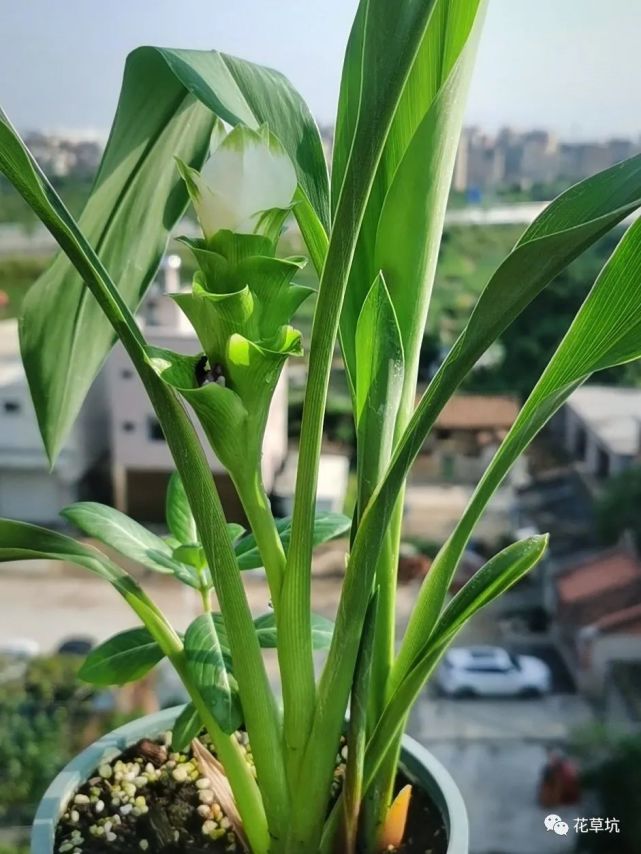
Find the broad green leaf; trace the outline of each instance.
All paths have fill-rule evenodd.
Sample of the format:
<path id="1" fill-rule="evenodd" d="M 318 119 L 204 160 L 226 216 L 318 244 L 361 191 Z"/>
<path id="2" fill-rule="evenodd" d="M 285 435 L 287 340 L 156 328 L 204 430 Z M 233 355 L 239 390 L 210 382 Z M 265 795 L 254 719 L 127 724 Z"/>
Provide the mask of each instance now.
<path id="1" fill-rule="evenodd" d="M 313 542 L 314 546 L 318 545 L 349 533 L 351 525 L 349 517 L 336 513 L 318 514 L 314 521 Z M 249 534 L 235 543 L 235 549 L 240 569 L 245 570 L 262 567 L 262 559 L 254 535 Z M 290 543 L 292 517 L 285 517 L 276 520 L 276 527 L 286 552 Z"/>
<path id="2" fill-rule="evenodd" d="M 193 739 L 197 737 L 202 728 L 202 723 L 198 712 L 192 703 L 188 703 L 181 712 L 174 724 L 172 730 L 172 750 L 181 752 L 187 750 Z"/>
<path id="3" fill-rule="evenodd" d="M 437 556 L 424 583 L 416 606 L 410 621 L 395 670 L 399 679 L 414 659 L 422 639 L 433 630 L 451 581 L 473 529 L 492 496 L 514 463 L 541 429 L 577 387 L 596 371 L 621 364 L 641 356 L 641 220 L 637 220 L 628 230 L 605 266 L 566 334 L 484 474 L 456 528 Z"/>
<path id="4" fill-rule="evenodd" d="M 165 655 L 146 628 L 141 627 L 119 633 L 92 650 L 83 663 L 78 674 L 81 679 L 92 684 L 103 686 L 121 685 L 138 680 L 148 673 Z"/>
<path id="5" fill-rule="evenodd" d="M 174 155 L 198 168 L 207 153 L 214 117 L 181 85 L 158 53 L 135 51 L 126 66 L 122 92 L 112 132 L 90 198 L 78 224 L 110 272 L 128 306 L 135 308 L 156 273 L 172 227 L 186 209 L 187 193 L 175 167 Z M 20 327 L 21 351 L 41 431 L 50 459 L 55 459 L 92 382 L 114 342 L 114 332 L 80 277 L 61 254 L 25 296 Z"/>
<path id="6" fill-rule="evenodd" d="M 169 482 L 166 498 L 166 519 L 168 528 L 172 535 L 182 544 L 197 543 L 199 539 L 194 518 L 182 481 L 177 473 L 173 473 Z"/>
<path id="7" fill-rule="evenodd" d="M 155 274 L 171 230 L 185 209 L 188 195 L 175 167 L 175 157 L 198 169 L 206 157 L 215 114 L 231 124 L 244 123 L 256 128 L 265 122 L 286 148 L 298 172 L 300 204 L 295 211 L 302 228 L 313 233 L 318 219 L 326 228 L 328 220 L 328 180 L 319 134 L 306 105 L 284 77 L 278 73 L 214 51 L 178 51 L 145 47 L 135 50 L 127 60 L 120 99 L 112 131 L 91 196 L 79 224 L 117 283 L 125 302 L 134 309 Z M 113 332 L 77 274 L 61 255 L 26 297 L 21 326 L 21 349 L 43 438 L 50 457 L 55 458 L 91 384 L 114 340 Z M 6 152 L 0 151 L 0 171 L 5 171 Z M 69 380 L 67 366 L 74 365 L 73 383 Z"/>
<path id="8" fill-rule="evenodd" d="M 359 234 L 341 319 L 341 338 L 347 369 L 354 385 L 356 365 L 355 335 L 357 322 L 371 281 L 382 270 L 397 316 L 408 370 L 405 380 L 405 396 L 413 397 L 418 357 L 433 278 L 468 83 L 485 3 L 478 0 L 437 0 L 432 5 L 431 14 L 403 87 L 377 169 Z M 334 155 L 333 187 L 340 186 L 347 151 L 355 135 L 354 115 L 368 122 L 366 101 L 362 101 L 359 114 L 355 92 L 368 89 L 372 75 L 364 74 L 360 65 L 367 68 L 369 46 L 380 36 L 374 27 L 368 28 L 369 20 L 378 21 L 376 3 L 362 3 L 347 52 Z M 387 14 L 392 15 L 396 10 L 389 6 Z M 392 53 L 388 59 L 390 64 L 395 61 Z"/>
<path id="9" fill-rule="evenodd" d="M 356 327 L 355 342 L 356 424 L 358 444 L 357 460 L 358 464 L 359 505 L 365 507 L 389 461 L 392 453 L 396 418 L 403 388 L 404 360 L 402 340 L 395 312 L 382 274 L 378 274 L 363 304 Z"/>
<path id="10" fill-rule="evenodd" d="M 235 679 L 227 670 L 223 650 L 213 618 L 211 614 L 203 614 L 191 623 L 187 630 L 184 640 L 185 656 L 192 675 L 205 701 L 209 705 L 218 724 L 225 733 L 232 733 L 242 724 L 242 712 Z"/>
<path id="11" fill-rule="evenodd" d="M 70 521 L 86 534 L 96 539 L 127 557 L 155 571 L 168 574 L 174 572 L 176 567 L 170 547 L 160 538 L 126 515 L 108 506 L 94 502 L 79 502 L 61 511 L 61 515 Z M 162 555 L 162 560 L 157 558 Z"/>

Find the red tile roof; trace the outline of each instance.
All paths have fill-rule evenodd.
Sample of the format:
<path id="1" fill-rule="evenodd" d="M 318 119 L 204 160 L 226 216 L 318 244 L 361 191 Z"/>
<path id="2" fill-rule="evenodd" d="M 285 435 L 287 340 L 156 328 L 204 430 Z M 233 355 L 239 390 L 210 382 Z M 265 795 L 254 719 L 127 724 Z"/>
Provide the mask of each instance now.
<path id="1" fill-rule="evenodd" d="M 640 603 L 605 616 L 596 621 L 594 625 L 603 633 L 622 634 L 641 634 L 641 601 Z"/>
<path id="2" fill-rule="evenodd" d="M 455 430 L 484 430 L 509 429 L 515 421 L 519 411 L 518 401 L 514 398 L 509 396 L 483 395 L 471 395 L 457 394 L 449 400 L 438 417 L 436 424 L 437 428 Z"/>
<path id="3" fill-rule="evenodd" d="M 641 581 L 641 567 L 637 559 L 627 551 L 619 550 L 600 555 L 575 567 L 557 578 L 557 588 L 560 600 L 566 603 L 571 603 L 596 597 L 605 592 L 613 589 L 625 587 L 637 581 Z"/>

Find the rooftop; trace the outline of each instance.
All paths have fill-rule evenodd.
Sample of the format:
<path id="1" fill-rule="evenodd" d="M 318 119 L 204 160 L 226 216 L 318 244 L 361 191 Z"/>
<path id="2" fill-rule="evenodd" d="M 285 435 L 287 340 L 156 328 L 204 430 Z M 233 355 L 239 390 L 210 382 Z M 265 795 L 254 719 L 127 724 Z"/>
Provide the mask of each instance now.
<path id="1" fill-rule="evenodd" d="M 581 419 L 601 443 L 610 450 L 620 455 L 633 456 L 639 451 L 641 431 L 641 389 L 624 387 L 615 387 L 595 385 L 584 385 L 575 391 L 570 397 L 567 404 Z"/>
<path id="2" fill-rule="evenodd" d="M 620 548 L 587 559 L 557 578 L 557 589 L 560 600 L 566 603 L 574 603 L 596 597 L 609 590 L 625 587 L 636 582 L 641 582 L 641 567 L 636 557 L 627 550 Z"/>
<path id="3" fill-rule="evenodd" d="M 436 426 L 442 429 L 486 430 L 493 429 L 509 429 L 515 421 L 519 411 L 519 406 L 516 398 L 510 396 L 457 394 L 448 401 L 437 419 Z"/>
<path id="4" fill-rule="evenodd" d="M 607 615 L 596 621 L 595 626 L 599 629 L 601 633 L 610 634 L 626 634 L 641 635 L 641 603 L 632 606 Z"/>

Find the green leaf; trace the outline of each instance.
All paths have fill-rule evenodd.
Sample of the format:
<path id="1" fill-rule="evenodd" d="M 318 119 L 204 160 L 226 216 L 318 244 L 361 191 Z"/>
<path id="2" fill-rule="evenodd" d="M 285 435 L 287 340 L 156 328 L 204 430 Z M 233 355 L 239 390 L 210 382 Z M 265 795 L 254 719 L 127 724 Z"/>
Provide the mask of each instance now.
<path id="1" fill-rule="evenodd" d="M 361 226 L 341 318 L 341 338 L 348 374 L 355 383 L 356 357 L 356 327 L 370 284 L 379 271 L 383 272 L 398 321 L 408 370 L 403 388 L 405 397 L 413 399 L 418 358 L 429 301 L 469 79 L 485 3 L 478 0 L 437 0 L 432 6 L 430 17 L 403 87 L 377 169 Z M 362 3 L 352 34 L 346 59 L 334 154 L 333 189 L 340 187 L 348 150 L 355 136 L 354 116 L 366 123 L 371 120 L 362 94 L 360 112 L 356 94 L 372 85 L 367 69 L 368 55 L 380 37 L 378 30 L 367 26 L 370 20 L 378 25 L 376 3 Z M 386 51 L 390 65 L 395 57 Z M 393 15 L 396 11 L 389 7 L 386 14 Z"/>
<path id="2" fill-rule="evenodd" d="M 116 281 L 127 306 L 135 307 L 153 278 L 172 229 L 185 209 L 188 194 L 175 166 L 175 156 L 196 169 L 203 165 L 216 115 L 234 125 L 242 122 L 254 128 L 266 123 L 286 148 L 296 167 L 302 203 L 297 215 L 303 228 L 314 228 L 316 217 L 328 225 L 328 181 L 319 134 L 306 105 L 284 77 L 277 73 L 216 52 L 182 51 L 142 47 L 128 57 L 115 121 L 91 196 L 79 224 Z M 113 332 L 78 275 L 61 255 L 25 297 L 21 327 L 21 348 L 40 427 L 50 458 L 54 460 L 95 376 L 114 341 Z M 0 169 L 11 178 L 11 154 L 0 129 Z M 74 365 L 73 383 L 69 378 L 68 365 Z"/>
<path id="3" fill-rule="evenodd" d="M 128 578 L 127 573 L 111 561 L 101 552 L 90 546 L 82 544 L 69 537 L 31 524 L 0 518 L 0 562 L 40 559 L 63 561 L 79 565 L 102 577 L 111 583 L 116 585 Z"/>
<path id="4" fill-rule="evenodd" d="M 365 506 L 389 462 L 392 453 L 396 418 L 403 388 L 404 364 L 403 346 L 396 316 L 383 276 L 378 274 L 363 304 L 356 327 L 355 341 L 356 421 L 358 444 L 357 460 L 358 464 L 359 505 Z"/>
<path id="5" fill-rule="evenodd" d="M 364 787 L 368 788 L 388 753 L 389 746 L 401 730 L 410 709 L 422 690 L 426 680 L 451 641 L 475 613 L 501 595 L 535 566 L 541 559 L 547 547 L 547 535 L 528 538 L 511 545 L 490 559 L 459 592 L 444 611 L 432 635 L 426 634 L 411 667 L 392 694 L 369 740 L 366 753 Z"/>
<path id="6" fill-rule="evenodd" d="M 200 571 L 206 567 L 206 559 L 202 548 L 198 543 L 186 544 L 180 546 L 174 550 L 174 555 L 175 559 Z"/>
<path id="7" fill-rule="evenodd" d="M 492 496 L 514 463 L 536 435 L 576 388 L 596 371 L 621 364 L 641 356 L 641 220 L 637 220 L 628 230 L 602 271 L 568 331 L 484 474 L 456 528 L 437 556 L 424 583 L 408 627 L 395 668 L 396 678 L 401 678 L 413 661 L 422 640 L 433 628 L 461 556 L 476 524 Z"/>
<path id="8" fill-rule="evenodd" d="M 174 472 L 170 478 L 166 498 L 166 516 L 167 526 L 172 535 L 182 544 L 189 544 L 199 542 L 198 534 L 193 514 L 181 479 L 177 472 Z"/>
<path id="9" fill-rule="evenodd" d="M 433 649 L 441 651 L 478 611 L 507 591 L 538 564 L 547 550 L 548 542 L 548 535 L 538 535 L 520 541 L 507 547 L 494 556 L 478 570 L 453 598 L 443 611 L 431 636 L 425 639 L 421 655 L 426 655 Z"/>
<path id="10" fill-rule="evenodd" d="M 264 648 L 278 648 L 277 639 L 276 618 L 274 612 L 268 612 L 254 620 L 260 646 Z M 313 649 L 318 650 L 328 649 L 330 645 L 334 627 L 333 621 L 318 614 L 312 614 L 312 633 Z"/>
<path id="11" fill-rule="evenodd" d="M 316 516 L 314 523 L 313 542 L 314 546 L 318 545 L 349 533 L 351 525 L 350 517 L 337 513 L 327 513 Z M 235 551 L 237 556 L 239 567 L 243 570 L 253 569 L 262 567 L 262 559 L 254 535 L 249 534 L 235 543 Z M 286 517 L 276 520 L 276 527 L 286 552 L 290 542 L 292 517 Z"/>
<path id="12" fill-rule="evenodd" d="M 96 539 L 127 557 L 154 571 L 167 574 L 175 572 L 176 567 L 172 557 L 172 550 L 163 540 L 124 514 L 108 506 L 93 502 L 78 502 L 62 510 L 61 515 L 70 521 L 86 534 Z"/>
<path id="13" fill-rule="evenodd" d="M 172 730 L 172 747 L 174 751 L 182 752 L 187 750 L 193 739 L 197 737 L 203 726 L 198 712 L 192 703 L 188 703 L 181 712 L 174 724 Z"/>
<path id="14" fill-rule="evenodd" d="M 85 681 L 100 686 L 122 685 L 138 680 L 148 673 L 165 655 L 146 628 L 136 628 L 119 633 L 92 650 L 88 655 L 78 673 L 79 677 Z"/>
<path id="15" fill-rule="evenodd" d="M 190 671 L 205 701 L 210 707 L 218 724 L 225 733 L 232 733 L 242 724 L 242 712 L 235 679 L 229 673 L 226 666 L 223 651 L 212 614 L 203 614 L 191 623 L 186 632 L 184 642 L 185 654 Z"/>

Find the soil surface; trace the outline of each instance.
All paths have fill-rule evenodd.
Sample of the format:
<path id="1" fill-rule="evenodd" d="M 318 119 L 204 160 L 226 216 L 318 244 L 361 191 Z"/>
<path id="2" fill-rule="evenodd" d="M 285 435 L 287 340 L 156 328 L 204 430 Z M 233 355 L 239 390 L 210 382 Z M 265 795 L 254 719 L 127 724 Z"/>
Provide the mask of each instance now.
<path id="1" fill-rule="evenodd" d="M 190 748 L 181 753 L 171 749 L 171 732 L 157 741 L 142 740 L 115 759 L 100 766 L 72 798 L 56 828 L 55 854 L 138 854 L 145 851 L 151 854 L 218 854 L 244 851 L 233 829 L 233 824 L 218 802 L 210 782 L 203 776 Z M 426 793 L 414 786 L 411 801 L 405 841 L 397 854 L 446 854 L 447 844 L 445 828 L 440 813 Z M 335 798 L 340 790 L 345 767 L 343 757 L 338 754 L 332 794 Z M 245 733 L 239 732 L 235 734 L 246 754 L 248 762 L 253 767 L 251 753 Z M 398 788 L 408 781 L 399 773 Z M 205 734 L 199 738 L 208 747 L 212 748 Z"/>

